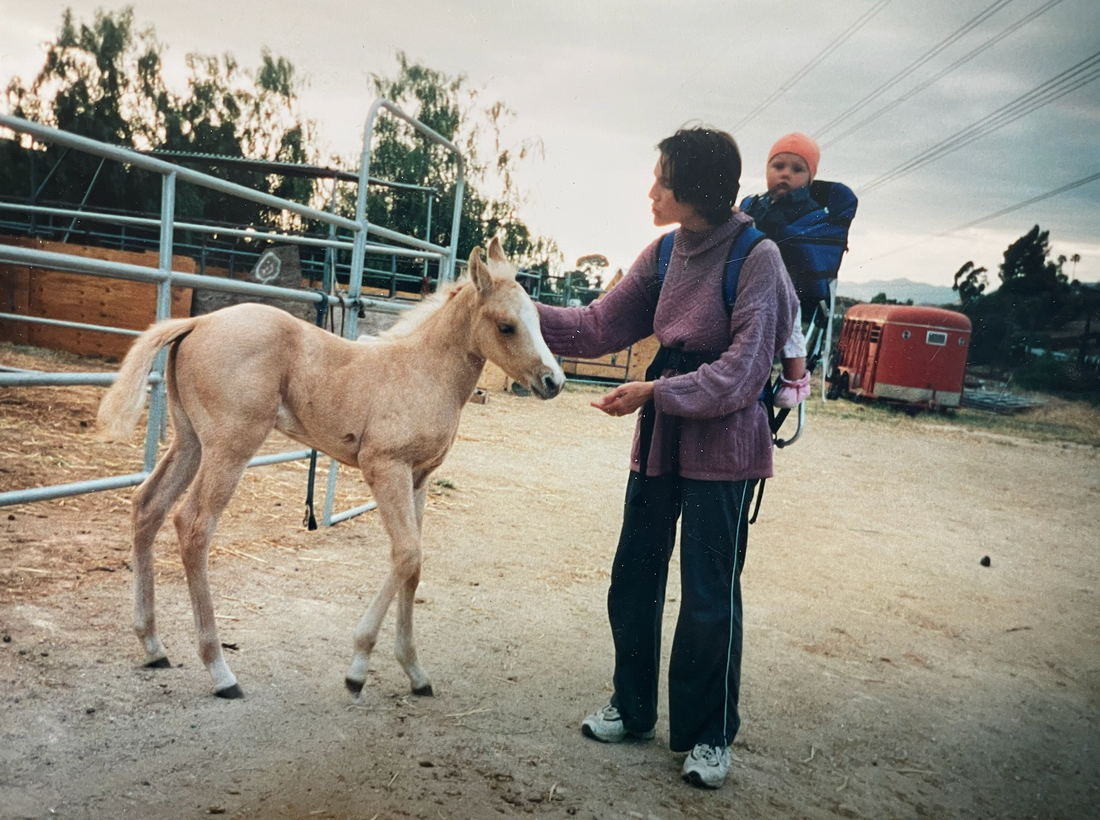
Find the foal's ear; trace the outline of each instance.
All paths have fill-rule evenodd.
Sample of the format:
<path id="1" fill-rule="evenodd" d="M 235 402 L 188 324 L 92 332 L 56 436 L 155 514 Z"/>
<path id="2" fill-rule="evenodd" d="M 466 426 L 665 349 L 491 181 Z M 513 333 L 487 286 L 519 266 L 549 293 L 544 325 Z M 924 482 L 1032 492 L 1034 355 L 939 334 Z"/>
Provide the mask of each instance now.
<path id="1" fill-rule="evenodd" d="M 480 295 L 484 296 L 492 290 L 492 277 L 486 265 L 481 259 L 481 247 L 475 247 L 472 251 L 468 261 L 468 268 L 471 281 L 473 282 Z"/>
<path id="2" fill-rule="evenodd" d="M 509 261 L 503 251 L 501 244 L 495 235 L 490 242 L 487 255 L 489 260 L 499 262 L 508 263 Z"/>

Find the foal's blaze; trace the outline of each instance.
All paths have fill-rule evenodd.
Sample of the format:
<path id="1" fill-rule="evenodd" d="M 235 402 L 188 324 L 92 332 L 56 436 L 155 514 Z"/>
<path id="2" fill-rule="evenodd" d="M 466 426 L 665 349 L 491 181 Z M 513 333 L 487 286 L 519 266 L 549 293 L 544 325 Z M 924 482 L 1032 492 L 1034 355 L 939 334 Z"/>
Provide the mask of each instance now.
<path id="1" fill-rule="evenodd" d="M 534 304 L 515 280 L 515 272 L 494 238 L 484 262 L 476 248 L 470 259 L 470 281 L 461 283 L 379 340 L 364 345 L 346 341 L 267 305 L 242 304 L 199 317 L 158 323 L 136 340 L 99 408 L 99 428 L 112 436 L 125 435 L 135 424 L 143 406 L 146 380 L 161 347 L 170 346 L 166 380 L 174 437 L 166 453 L 133 497 L 134 626 L 149 668 L 171 667 L 155 624 L 153 542 L 175 501 L 184 497 L 174 518 L 195 619 L 200 658 L 212 676 L 218 697 L 238 698 L 244 695 L 221 650 L 208 578 L 208 551 L 218 521 L 246 465 L 273 429 L 364 472 L 391 543 L 391 568 L 354 632 L 354 652 L 345 683 L 354 694 L 360 694 L 383 619 L 393 599 L 397 599 L 396 655 L 417 695 L 432 695 L 431 683 L 418 661 L 412 626 L 413 604 L 421 570 L 421 528 L 428 477 L 443 461 L 456 436 L 461 409 L 473 393 L 486 359 L 495 362 L 511 377 L 545 399 L 558 395 L 566 378 L 542 339 Z"/>
<path id="2" fill-rule="evenodd" d="M 482 262 L 479 249 L 475 248 L 469 259 L 470 277 L 478 291 L 480 320 L 476 330 L 476 343 L 485 358 L 497 364 L 513 379 L 543 399 L 553 398 L 560 392 L 565 380 L 564 374 L 542 337 L 537 312 L 531 299 L 515 279 L 515 270 L 505 256 L 495 237 L 489 244 L 487 264 Z"/>

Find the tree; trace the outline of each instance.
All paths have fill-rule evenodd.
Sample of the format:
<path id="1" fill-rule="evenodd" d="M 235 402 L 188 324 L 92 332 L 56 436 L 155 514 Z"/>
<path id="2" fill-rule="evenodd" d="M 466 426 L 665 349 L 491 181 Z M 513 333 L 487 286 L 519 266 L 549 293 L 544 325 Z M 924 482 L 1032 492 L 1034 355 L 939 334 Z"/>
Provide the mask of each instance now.
<path id="1" fill-rule="evenodd" d="M 605 271 L 609 265 L 607 257 L 601 254 L 589 254 L 576 259 L 576 267 L 579 272 L 583 273 L 587 287 L 597 289 L 601 287 Z"/>
<path id="2" fill-rule="evenodd" d="M 296 112 L 298 83 L 292 63 L 263 51 L 261 66 L 254 72 L 243 71 L 231 54 L 220 58 L 188 54 L 189 88 L 184 96 L 169 92 L 162 78 L 162 48 L 152 28 L 137 30 L 131 6 L 116 12 L 97 12 L 92 23 L 75 25 L 70 9 L 64 13 L 57 40 L 49 45 L 44 66 L 28 88 L 19 77 L 11 80 L 6 90 L 6 107 L 12 114 L 107 143 L 142 150 L 158 149 L 292 162 L 314 161 L 313 126 Z M 98 157 L 46 145 L 44 152 L 27 151 L 17 142 L 3 141 L 4 162 L 0 164 L 0 194 L 28 199 L 70 201 L 86 196 L 89 207 L 149 212 L 160 211 L 160 176 L 109 162 L 101 169 Z M 179 186 L 176 211 L 180 216 L 244 224 L 271 224 L 279 218 L 266 207 L 190 186 Z M 305 204 L 314 196 L 313 182 L 304 179 L 272 177 L 262 173 L 210 166 L 208 173 Z M 50 173 L 48 185 L 38 181 Z"/>
<path id="3" fill-rule="evenodd" d="M 1061 270 L 1061 265 L 1050 261 L 1049 231 L 1042 231 L 1037 225 L 1006 249 L 999 270 L 1000 285 L 998 298 L 1004 308 L 1010 311 L 1016 324 L 1026 331 L 1033 332 L 1050 329 L 1060 318 L 1064 323 L 1071 295 L 1067 277 Z"/>
<path id="4" fill-rule="evenodd" d="M 524 201 L 514 176 L 519 163 L 541 150 L 539 142 L 529 140 L 513 146 L 504 144 L 504 126 L 514 113 L 500 102 L 482 106 L 478 92 L 468 89 L 465 76 L 452 77 L 409 59 L 399 51 L 396 76 L 373 75 L 374 91 L 461 148 L 466 164 L 466 187 L 460 215 L 458 257 L 466 258 L 474 246 L 483 245 L 493 236 L 500 236 L 505 252 L 520 266 L 536 269 L 548 276 L 553 262 L 561 256 L 552 240 L 535 236 L 517 213 Z M 401 120 L 383 115 L 376 122 L 370 169 L 373 177 L 435 189 L 429 242 L 449 246 L 458 168 L 450 151 L 425 138 Z M 411 236 L 424 237 L 429 205 L 424 193 L 390 189 L 384 192 L 373 190 L 368 200 L 368 219 Z M 346 213 L 351 207 L 349 194 L 342 206 Z"/>
<path id="5" fill-rule="evenodd" d="M 968 262 L 955 273 L 954 287 L 959 293 L 964 313 L 970 317 L 973 327 L 970 362 L 992 365 L 1001 368 L 1014 367 L 1022 362 L 1028 347 L 1051 347 L 1057 340 L 1051 334 L 1073 320 L 1085 319 L 1086 332 L 1078 349 L 1084 351 L 1095 308 L 1092 303 L 1093 290 L 1076 282 L 1070 283 L 1062 269 L 1066 261 L 1074 260 L 1063 256 L 1050 260 L 1049 233 L 1037 225 L 1007 247 L 998 271 L 1000 287 L 990 292 L 986 291 L 987 280 L 984 268 L 975 268 L 973 262 Z"/>
<path id="6" fill-rule="evenodd" d="M 162 74 L 162 48 L 152 28 L 136 28 L 132 7 L 115 12 L 97 12 L 91 24 L 75 24 L 71 11 L 64 12 L 58 38 L 48 46 L 45 64 L 29 87 L 16 77 L 7 85 L 5 106 L 12 114 L 119 146 L 293 163 L 316 163 L 315 125 L 298 114 L 297 95 L 300 85 L 293 64 L 264 50 L 257 70 L 245 71 L 229 53 L 221 57 L 187 54 L 188 91 L 176 95 L 165 86 Z M 375 90 L 460 147 L 466 162 L 466 191 L 460 217 L 460 258 L 497 235 L 512 258 L 547 275 L 560 254 L 552 240 L 535 236 L 518 215 L 523 199 L 514 176 L 518 164 L 541 148 L 536 140 L 506 146 L 503 136 L 505 122 L 514 115 L 502 102 L 482 107 L 477 93 L 467 89 L 465 77 L 451 78 L 399 55 L 396 77 L 374 77 Z M 88 208 L 151 212 L 160 211 L 160 175 L 101 161 L 97 157 L 48 146 L 42 151 L 28 151 L 22 141 L 0 140 L 0 195 L 38 203 L 49 201 L 71 204 L 83 198 Z M 429 240 L 449 246 L 457 165 L 445 148 L 420 138 L 401 121 L 384 115 L 378 122 L 371 167 L 372 175 L 435 189 Z M 187 185 L 177 187 L 176 213 L 183 218 L 266 227 L 313 228 L 252 202 Z M 425 235 L 429 203 L 423 193 L 389 189 L 371 189 L 368 218 L 413 237 Z M 212 163 L 201 170 L 240 184 L 298 202 L 321 204 L 321 192 L 310 178 L 265 173 Z M 354 212 L 354 194 L 346 194 L 341 211 Z M 402 260 L 413 271 L 420 263 Z"/>
<path id="7" fill-rule="evenodd" d="M 958 293 L 964 310 L 982 296 L 988 284 L 988 280 L 985 275 L 988 270 L 984 267 L 975 267 L 973 261 L 968 261 L 955 273 L 952 288 Z"/>
<path id="8" fill-rule="evenodd" d="M 162 76 L 162 48 L 152 28 L 137 29 L 132 7 L 115 12 L 97 12 L 91 24 L 75 23 L 71 11 L 65 11 L 57 40 L 49 45 L 44 66 L 29 87 L 16 77 L 7 86 L 4 107 L 12 114 L 118 146 L 293 163 L 316 163 L 315 124 L 300 116 L 296 99 L 300 86 L 293 64 L 264 50 L 257 70 L 244 70 L 232 56 L 187 55 L 188 89 L 181 95 L 168 90 Z M 395 77 L 373 77 L 375 90 L 460 147 L 466 161 L 466 191 L 460 217 L 459 258 L 498 235 L 512 259 L 547 276 L 561 257 L 553 240 L 534 235 L 518 215 L 524 201 L 514 177 L 518 164 L 542 148 L 536 139 L 508 146 L 503 139 L 504 125 L 515 114 L 500 102 L 483 107 L 477 92 L 467 89 L 465 77 L 452 78 L 399 55 Z M 112 163 L 100 167 L 99 158 L 50 146 L 30 152 L 22 142 L 0 139 L 0 195 L 40 204 L 48 200 L 71 205 L 85 197 L 88 208 L 156 212 L 160 209 L 160 176 Z M 418 136 L 402 122 L 384 115 L 378 121 L 371 167 L 372 176 L 434 188 L 430 241 L 449 246 L 457 166 L 447 150 Z M 243 225 L 314 228 L 250 202 L 185 184 L 178 187 L 176 210 L 179 217 Z M 421 192 L 371 188 L 368 219 L 409 235 L 425 237 L 429 203 Z M 289 175 L 273 175 L 214 163 L 197 167 L 213 175 L 298 202 L 321 204 L 321 192 L 311 179 Z M 345 193 L 340 212 L 354 213 L 354 194 Z M 401 260 L 410 271 L 420 269 L 418 261 Z"/>
<path id="9" fill-rule="evenodd" d="M 1071 285 L 1078 308 L 1079 319 L 1083 319 L 1082 333 L 1079 340 L 1077 362 L 1084 366 L 1087 354 L 1092 334 L 1092 322 L 1100 312 L 1100 286 L 1086 284 L 1074 280 Z"/>
<path id="10" fill-rule="evenodd" d="M 113 14 L 97 13 L 92 25 L 74 26 L 71 10 L 64 12 L 57 40 L 49 46 L 44 65 L 29 89 L 18 76 L 10 81 L 6 90 L 6 107 L 12 114 L 115 145 L 148 148 L 153 133 L 144 125 L 148 99 L 162 93 L 159 82 L 159 49 L 151 30 L 134 32 L 132 8 Z M 38 176 L 45 176 L 48 168 L 56 169 L 43 193 L 47 197 L 66 199 L 83 192 L 95 178 L 98 187 L 89 195 L 91 204 L 113 208 L 126 201 L 143 210 L 154 197 L 153 186 L 124 169 L 113 166 L 101 180 L 96 178 L 99 158 L 46 145 L 42 156 L 47 163 L 36 162 L 36 152 L 25 151 L 18 143 L 5 143 L 6 155 L 0 174 L 0 193 L 37 198 Z"/>
<path id="11" fill-rule="evenodd" d="M 871 297 L 870 304 L 898 305 L 902 304 L 910 306 L 914 304 L 911 298 L 902 303 L 898 299 L 888 298 L 885 292 L 881 292 Z"/>

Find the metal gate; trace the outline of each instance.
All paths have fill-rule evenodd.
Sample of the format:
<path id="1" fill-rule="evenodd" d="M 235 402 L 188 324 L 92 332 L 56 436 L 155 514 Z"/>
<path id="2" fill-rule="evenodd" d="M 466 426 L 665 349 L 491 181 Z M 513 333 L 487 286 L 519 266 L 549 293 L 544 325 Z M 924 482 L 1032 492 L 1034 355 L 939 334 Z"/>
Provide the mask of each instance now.
<path id="1" fill-rule="evenodd" d="M 198 288 L 331 306 L 337 305 L 356 318 L 363 307 L 400 313 L 408 305 L 397 300 L 366 297 L 362 293 L 363 274 L 367 252 L 438 261 L 441 281 L 453 281 L 466 165 L 458 147 L 387 100 L 379 99 L 371 106 L 365 124 L 358 181 L 355 220 L 261 192 L 125 148 L 114 146 L 17 118 L 0 115 L 0 126 L 34 139 L 161 174 L 161 217 L 152 220 L 91 211 L 24 207 L 31 212 L 49 212 L 75 219 L 159 227 L 157 269 L 30 249 L 0 245 L 0 262 L 153 284 L 157 286 L 156 321 L 169 318 L 171 287 Z M 371 139 L 376 121 L 382 110 L 408 123 L 425 137 L 451 151 L 457 162 L 457 175 L 450 247 L 444 247 L 370 223 L 366 215 Z M 174 236 L 176 230 L 242 236 L 311 245 L 352 253 L 347 291 L 339 292 L 333 279 L 332 292 L 298 290 L 172 271 Z M 176 187 L 179 180 L 329 225 L 328 237 L 321 238 L 180 222 L 175 219 Z M 158 445 L 166 429 L 166 391 L 163 381 L 166 352 L 161 351 L 149 380 L 151 391 L 142 471 L 134 473 L 0 493 L 0 507 L 140 485 L 155 467 Z M 110 386 L 116 375 L 108 373 L 56 373 L 0 370 L 0 387 L 79 385 Z M 332 513 L 338 463 L 330 459 L 322 524 L 328 526 L 374 508 L 374 502 L 339 513 Z M 139 335 L 131 330 L 0 313 L 0 321 L 29 321 L 103 332 Z M 253 458 L 250 467 L 311 457 L 310 449 Z M 344 321 L 344 338 L 356 339 L 358 322 Z M 337 229 L 351 235 L 351 239 L 337 236 Z"/>

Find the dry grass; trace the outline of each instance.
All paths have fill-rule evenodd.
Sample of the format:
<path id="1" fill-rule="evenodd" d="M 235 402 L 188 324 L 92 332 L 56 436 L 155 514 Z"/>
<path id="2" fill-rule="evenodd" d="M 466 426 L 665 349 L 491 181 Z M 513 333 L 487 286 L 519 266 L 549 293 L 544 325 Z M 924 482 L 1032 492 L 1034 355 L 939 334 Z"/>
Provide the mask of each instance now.
<path id="1" fill-rule="evenodd" d="M 807 404 L 807 415 L 822 414 L 840 418 L 873 419 L 881 423 L 911 426 L 950 426 L 1036 441 L 1059 441 L 1072 444 L 1100 447 L 1100 409 L 1082 401 L 1071 401 L 1048 395 L 1029 393 L 1023 394 L 1043 401 L 1043 406 L 1005 417 L 991 412 L 964 408 L 951 411 L 930 413 L 925 411 L 912 418 L 900 406 L 878 402 L 857 403 L 848 399 L 822 404 L 817 389 Z"/>
<path id="2" fill-rule="evenodd" d="M 114 359 L 96 356 L 82 356 L 62 351 L 58 351 L 7 342 L 0 342 L 0 364 L 11 367 L 33 370 L 71 372 L 83 372 L 87 371 L 106 372 L 117 370 L 118 362 Z"/>

